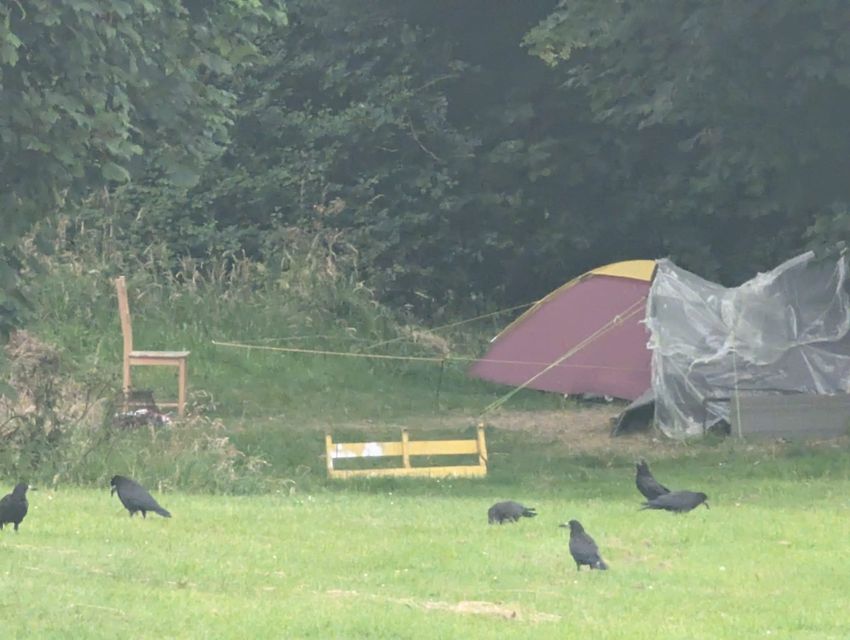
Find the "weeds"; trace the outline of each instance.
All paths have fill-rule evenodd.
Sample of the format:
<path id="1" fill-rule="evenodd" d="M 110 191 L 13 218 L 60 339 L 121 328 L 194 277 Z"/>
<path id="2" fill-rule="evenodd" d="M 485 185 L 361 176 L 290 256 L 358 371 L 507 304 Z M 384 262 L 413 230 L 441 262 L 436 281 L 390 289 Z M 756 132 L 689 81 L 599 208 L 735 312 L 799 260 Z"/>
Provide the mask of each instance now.
<path id="1" fill-rule="evenodd" d="M 14 391 L 0 398 L 0 468 L 12 476 L 33 478 L 56 466 L 60 456 L 72 456 L 78 452 L 80 435 L 88 432 L 91 426 L 103 422 L 105 399 L 109 394 L 110 381 L 92 372 L 72 376 L 63 365 L 60 350 L 25 331 L 16 331 L 11 337 L 6 349 L 9 387 Z"/>
<path id="2" fill-rule="evenodd" d="M 52 484 L 101 482 L 119 469 L 129 469 L 137 474 L 148 473 L 170 486 L 217 492 L 255 492 L 264 488 L 263 471 L 268 465 L 261 457 L 244 454 L 233 445 L 221 421 L 197 415 L 179 424 L 128 426 L 119 419 L 120 395 L 112 378 L 99 375 L 97 371 L 65 367 L 59 349 L 24 331 L 17 331 L 6 346 L 9 384 L 14 391 L 0 400 L 0 475 Z"/>
<path id="3" fill-rule="evenodd" d="M 459 355 L 453 335 L 432 332 L 383 307 L 357 277 L 357 252 L 340 237 L 284 227 L 266 237 L 262 262 L 223 250 L 214 260 L 172 255 L 164 244 L 153 242 L 139 251 L 127 251 L 116 229 L 62 216 L 45 236 L 54 238 L 51 252 L 40 256 L 41 269 L 26 274 L 27 292 L 35 311 L 27 332 L 20 334 L 30 351 L 11 344 L 9 380 L 20 389 L 18 406 L 6 405 L 7 434 L 0 443 L 0 474 L 58 482 L 97 483 L 119 471 L 191 490 L 238 493 L 315 484 L 322 442 L 315 431 L 353 423 L 373 426 L 414 416 L 437 416 L 474 405 L 485 407 L 500 390 L 466 377 L 463 362 L 439 362 L 448 356 Z M 113 422 L 120 393 L 121 338 L 113 280 L 116 275 L 126 275 L 136 350 L 189 349 L 189 418 L 161 427 L 122 429 Z M 324 355 L 252 351 L 215 347 L 213 340 L 365 355 L 378 353 L 435 357 L 435 362 L 386 361 Z M 175 394 L 174 373 L 155 366 L 134 370 L 134 385 L 151 390 L 155 399 L 165 400 Z M 26 253 L 39 255 L 34 242 L 24 239 Z M 254 430 L 270 416 L 275 417 L 273 428 Z M 464 350 L 469 344 L 469 333 L 461 335 Z"/>

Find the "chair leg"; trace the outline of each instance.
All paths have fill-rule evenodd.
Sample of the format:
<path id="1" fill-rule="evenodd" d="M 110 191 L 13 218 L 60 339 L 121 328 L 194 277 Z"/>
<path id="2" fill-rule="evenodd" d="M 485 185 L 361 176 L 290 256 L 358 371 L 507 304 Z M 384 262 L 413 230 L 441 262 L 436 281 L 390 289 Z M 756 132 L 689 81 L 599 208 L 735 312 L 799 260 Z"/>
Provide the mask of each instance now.
<path id="1" fill-rule="evenodd" d="M 123 410 L 125 413 L 129 411 L 129 397 L 131 386 L 131 370 L 130 363 L 128 358 L 124 358 L 123 365 L 123 391 L 124 401 Z"/>
<path id="2" fill-rule="evenodd" d="M 185 359 L 180 359 L 178 367 L 178 415 L 182 417 L 184 415 L 186 398 L 187 363 Z"/>

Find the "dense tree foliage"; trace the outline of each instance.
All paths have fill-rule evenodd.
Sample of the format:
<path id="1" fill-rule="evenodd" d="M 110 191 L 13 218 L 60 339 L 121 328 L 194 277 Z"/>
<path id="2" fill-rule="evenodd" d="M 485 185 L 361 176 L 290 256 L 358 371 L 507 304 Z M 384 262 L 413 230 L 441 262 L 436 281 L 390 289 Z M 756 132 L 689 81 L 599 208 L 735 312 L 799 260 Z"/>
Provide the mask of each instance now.
<path id="1" fill-rule="evenodd" d="M 850 236 L 850 187 L 845 179 L 850 140 L 844 109 L 850 87 L 850 13 L 843 2 L 666 0 L 626 3 L 615 0 L 417 2 L 413 0 L 291 0 L 284 9 L 273 1 L 127 3 L 119 0 L 29 0 L 0 7 L 0 206 L 8 239 L 37 217 L 61 207 L 79 206 L 92 223 L 110 223 L 129 252 L 162 242 L 176 256 L 208 257 L 234 251 L 262 258 L 283 252 L 294 230 L 357 258 L 361 277 L 386 300 L 432 314 L 447 308 L 467 313 L 479 300 L 508 304 L 528 301 L 589 267 L 619 259 L 667 255 L 703 275 L 732 283 L 812 245 Z"/>
<path id="2" fill-rule="evenodd" d="M 364 273 L 387 294 L 410 290 L 426 282 L 443 289 L 452 275 L 451 247 L 443 245 L 457 209 L 459 167 L 472 157 L 476 141 L 456 130 L 447 118 L 446 82 L 461 76 L 465 65 L 452 59 L 444 44 L 407 21 L 384 2 L 318 3 L 308 0 L 290 2 L 291 29 L 265 42 L 266 64 L 239 86 L 245 111 L 233 130 L 234 143 L 204 185 L 203 215 L 249 236 L 243 244 L 250 249 L 253 236 L 281 224 L 316 230 L 343 250 L 357 250 Z"/>
<path id="3" fill-rule="evenodd" d="M 831 240 L 835 231 L 846 237 L 850 185 L 846 178 L 850 125 L 842 108 L 850 96 L 850 9 L 839 0 L 811 3 L 784 0 L 765 2 L 651 0 L 639 3 L 587 0 L 568 0 L 528 34 L 527 43 L 542 59 L 562 69 L 569 86 L 585 91 L 594 120 L 614 126 L 624 133 L 639 133 L 641 157 L 624 191 L 633 193 L 633 207 L 663 233 L 666 249 L 687 265 L 731 280 L 799 251 L 804 235 L 814 241 Z"/>
<path id="4" fill-rule="evenodd" d="M 147 171 L 179 186 L 194 183 L 205 163 L 226 148 L 235 99 L 224 81 L 257 58 L 253 40 L 264 31 L 285 24 L 285 14 L 277 2 L 219 0 L 215 2 L 92 0 L 17 0 L 0 4 L 0 246 L 6 254 L 6 265 L 15 268 L 14 240 L 35 221 L 95 191 L 109 189 Z M 13 318 L 19 300 L 13 277 L 3 277 L 0 286 L 5 292 L 0 313 L 5 329 Z"/>

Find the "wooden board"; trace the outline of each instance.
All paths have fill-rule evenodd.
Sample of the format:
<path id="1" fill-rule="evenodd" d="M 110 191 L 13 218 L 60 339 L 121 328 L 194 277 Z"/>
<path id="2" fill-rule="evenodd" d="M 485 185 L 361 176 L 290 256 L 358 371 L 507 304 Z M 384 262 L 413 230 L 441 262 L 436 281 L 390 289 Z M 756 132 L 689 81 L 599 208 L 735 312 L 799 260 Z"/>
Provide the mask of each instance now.
<path id="1" fill-rule="evenodd" d="M 453 466 L 413 467 L 409 468 L 399 467 L 379 469 L 333 470 L 331 474 L 331 478 L 372 477 L 430 477 L 434 478 L 453 477 L 481 477 L 486 476 L 486 467 L 475 465 L 459 465 Z"/>
<path id="2" fill-rule="evenodd" d="M 782 395 L 743 397 L 733 399 L 730 414 L 732 435 L 747 438 L 778 438 L 797 439 L 830 438 L 846 435 L 850 432 L 850 395 L 832 395 L 795 394 L 793 395 Z"/>
<path id="3" fill-rule="evenodd" d="M 330 434 L 326 434 L 326 463 L 329 477 L 336 478 L 365 477 L 394 477 L 407 476 L 416 477 L 485 476 L 487 469 L 487 453 L 483 427 L 478 427 L 476 439 L 462 440 L 431 440 L 411 441 L 407 430 L 402 431 L 401 441 L 380 441 L 353 443 L 334 443 Z M 385 458 L 394 457 L 401 458 L 401 466 L 375 469 L 350 469 L 340 470 L 334 468 L 334 460 L 349 459 Z M 456 456 L 478 455 L 478 465 L 461 464 L 452 466 L 412 466 L 411 457 L 420 456 Z"/>

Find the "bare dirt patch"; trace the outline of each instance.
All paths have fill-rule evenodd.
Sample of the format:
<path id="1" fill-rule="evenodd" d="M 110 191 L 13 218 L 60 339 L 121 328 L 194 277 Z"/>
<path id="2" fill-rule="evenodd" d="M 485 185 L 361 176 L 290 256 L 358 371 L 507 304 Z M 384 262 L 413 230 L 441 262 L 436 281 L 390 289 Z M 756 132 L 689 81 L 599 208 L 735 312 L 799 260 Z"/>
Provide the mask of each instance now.
<path id="1" fill-rule="evenodd" d="M 653 460 L 696 456 L 706 450 L 703 440 L 681 441 L 668 438 L 653 427 L 612 437 L 612 421 L 625 407 L 624 403 L 607 404 L 587 404 L 556 410 L 521 411 L 500 409 L 484 416 L 458 413 L 413 417 L 395 425 L 383 423 L 383 427 L 391 426 L 409 429 L 412 434 L 422 434 L 429 438 L 429 431 L 444 437 L 449 432 L 459 433 L 477 424 L 502 431 L 519 433 L 527 441 L 556 445 L 560 451 L 577 456 L 586 455 L 609 460 L 615 456 L 628 458 Z M 825 440 L 808 439 L 797 441 L 778 439 L 744 442 L 729 438 L 724 442 L 707 443 L 713 447 L 733 447 L 740 452 L 761 454 L 771 457 L 781 455 L 791 447 L 805 447 L 813 450 L 850 447 L 850 436 Z M 345 425 L 367 431 L 377 425 L 369 421 Z"/>
<path id="2" fill-rule="evenodd" d="M 621 404 L 594 404 L 558 410 L 519 411 L 499 410 L 483 417 L 460 414 L 436 416 L 425 416 L 410 420 L 399 428 L 406 427 L 413 432 L 424 432 L 464 427 L 480 423 L 496 429 L 521 433 L 531 440 L 558 444 L 570 453 L 596 455 L 613 453 L 638 457 L 650 453 L 654 457 L 682 454 L 683 444 L 668 438 L 652 429 L 611 437 L 612 421 L 625 407 Z M 349 426 L 368 428 L 369 425 L 357 424 Z"/>
<path id="3" fill-rule="evenodd" d="M 554 411 L 507 411 L 488 416 L 485 421 L 486 425 L 505 430 L 522 432 L 530 438 L 558 443 L 571 453 L 596 455 L 608 453 L 653 459 L 695 454 L 694 444 L 699 443 L 699 438 L 693 442 L 673 440 L 652 428 L 611 437 L 612 421 L 624 408 L 617 405 L 599 405 Z M 774 457 L 796 443 L 782 439 L 766 439 L 735 443 L 740 451 L 765 453 Z M 844 436 L 839 438 L 825 439 L 808 439 L 797 441 L 796 446 L 804 444 L 809 448 L 846 448 L 850 442 L 850 437 Z"/>
<path id="4" fill-rule="evenodd" d="M 485 424 L 498 429 L 521 432 L 535 439 L 559 442 L 571 453 L 596 454 L 610 452 L 638 455 L 651 450 L 656 457 L 659 453 L 680 451 L 682 445 L 650 429 L 615 437 L 611 437 L 612 421 L 623 409 L 618 405 L 595 405 L 555 411 L 512 411 L 500 412 L 486 417 Z"/>
<path id="5" fill-rule="evenodd" d="M 335 590 L 327 590 L 326 595 L 333 597 L 359 598 L 396 604 L 428 611 L 433 610 L 462 614 L 482 615 L 510 620 L 532 622 L 555 622 L 561 619 L 560 615 L 547 613 L 523 611 L 517 606 L 486 601 L 461 601 L 457 603 L 426 600 L 422 601 L 411 598 L 400 598 L 371 594 L 366 594 L 351 590 Z"/>

